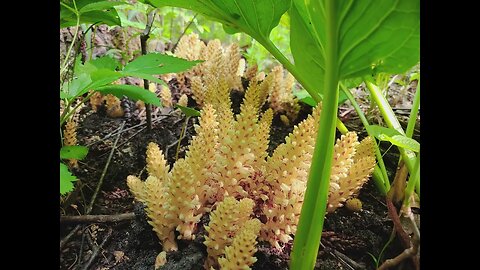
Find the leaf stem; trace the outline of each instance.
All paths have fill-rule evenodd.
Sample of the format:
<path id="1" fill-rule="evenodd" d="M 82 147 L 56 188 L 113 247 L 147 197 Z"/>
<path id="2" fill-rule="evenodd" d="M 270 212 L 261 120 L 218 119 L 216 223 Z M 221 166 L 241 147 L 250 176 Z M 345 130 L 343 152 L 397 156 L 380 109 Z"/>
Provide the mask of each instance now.
<path id="1" fill-rule="evenodd" d="M 330 177 L 335 135 L 335 121 L 338 108 L 338 85 L 339 81 L 338 60 L 338 38 L 337 9 L 338 2 L 334 0 L 327 0 L 325 3 L 325 26 L 327 35 L 325 49 L 325 67 L 324 96 L 318 131 L 304 200 L 297 229 L 297 234 L 294 240 L 291 262 L 291 269 L 310 270 L 314 268 L 320 242 L 327 205 L 327 200 L 329 189 Z"/>
<path id="2" fill-rule="evenodd" d="M 79 28 L 80 22 L 80 15 L 78 12 L 78 11 L 75 0 L 73 0 L 74 10 L 71 9 L 71 7 L 68 9 L 75 13 L 77 21 L 76 24 L 76 30 L 71 44 L 69 48 L 65 57 L 64 61 L 61 66 L 62 67 L 60 71 L 60 77 L 61 79 L 63 74 L 66 70 L 68 65 L 68 60 L 75 42 L 78 35 Z M 68 6 L 61 2 L 59 3 L 64 5 L 62 6 L 68 7 Z"/>
<path id="3" fill-rule="evenodd" d="M 406 132 L 406 136 L 410 138 L 412 138 L 418 114 L 420 103 L 420 82 L 419 80 L 416 90 L 414 98 L 410 115 L 407 126 Z"/>
<path id="4" fill-rule="evenodd" d="M 60 118 L 60 126 L 68 119 L 69 119 L 72 114 L 84 103 L 89 100 L 91 96 L 96 92 L 94 91 L 93 91 L 90 93 L 77 104 L 76 104 L 74 108 L 69 111 L 68 112 L 65 116 L 65 114 L 66 108 L 64 112 Z M 71 104 L 72 103 L 69 103 L 69 107 Z"/>
<path id="5" fill-rule="evenodd" d="M 412 138 L 414 131 L 415 125 L 417 118 L 419 110 L 420 104 L 420 80 L 419 78 L 414 98 L 411 113 L 408 122 L 406 132 L 406 136 Z M 416 184 L 415 188 L 418 195 L 420 196 L 420 176 L 418 176 L 418 180 L 415 180 Z"/>
<path id="6" fill-rule="evenodd" d="M 420 153 L 418 153 L 417 160 L 416 160 L 413 172 L 410 175 L 409 180 L 407 186 L 405 190 L 405 197 L 403 201 L 404 206 L 408 207 L 410 202 L 410 197 L 412 194 L 417 182 L 419 181 L 420 177 Z"/>
<path id="7" fill-rule="evenodd" d="M 377 143 L 374 136 L 370 133 L 368 129 L 366 129 L 368 135 L 372 137 L 375 145 L 375 153 L 378 163 L 375 167 L 373 175 L 374 180 L 377 187 L 382 194 L 385 196 L 390 188 L 390 185 L 388 176 L 381 152 L 380 151 Z M 365 128 L 369 126 L 368 120 L 360 107 L 356 101 L 352 94 L 344 85 L 340 83 L 341 90 L 343 91 L 349 100 L 356 111 Z M 379 175 L 378 173 L 382 173 Z M 374 172 L 377 171 L 377 173 Z"/>
<path id="8" fill-rule="evenodd" d="M 394 113 L 389 103 L 381 93 L 380 89 L 375 85 L 369 81 L 365 79 L 365 84 L 370 94 L 375 102 L 379 108 L 382 115 L 388 127 L 396 130 L 405 136 L 405 133 Z M 414 152 L 410 150 L 399 147 L 399 151 L 403 160 L 404 160 L 409 172 L 413 171 L 416 160 L 416 156 Z"/>

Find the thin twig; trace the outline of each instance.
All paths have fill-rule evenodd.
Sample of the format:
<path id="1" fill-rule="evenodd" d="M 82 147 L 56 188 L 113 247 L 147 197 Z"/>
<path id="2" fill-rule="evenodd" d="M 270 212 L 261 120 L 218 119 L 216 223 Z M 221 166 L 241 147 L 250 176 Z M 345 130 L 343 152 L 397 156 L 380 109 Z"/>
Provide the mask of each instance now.
<path id="1" fill-rule="evenodd" d="M 117 146 L 117 149 L 121 147 L 123 145 L 129 141 L 134 137 L 147 128 L 145 127 L 142 128 L 138 131 L 133 134 L 133 135 L 128 138 L 123 142 Z"/>
<path id="2" fill-rule="evenodd" d="M 418 252 L 420 241 L 419 234 L 418 236 L 414 229 L 414 234 L 412 240 L 412 245 L 410 248 L 406 249 L 400 254 L 396 257 L 391 259 L 386 260 L 377 270 L 383 270 L 388 269 L 399 264 L 399 263 L 408 258 L 413 258 Z M 418 269 L 418 264 L 416 266 Z"/>
<path id="3" fill-rule="evenodd" d="M 184 29 L 180 36 L 179 37 L 177 41 L 174 45 L 171 50 L 173 52 L 176 48 L 180 40 L 185 34 L 187 30 L 191 25 L 198 15 L 198 14 L 197 12 L 187 25 Z"/>
<path id="4" fill-rule="evenodd" d="M 65 236 L 60 242 L 60 249 L 64 248 L 63 247 L 68 241 L 78 230 L 81 226 L 82 225 L 78 225 L 75 227 L 70 232 L 70 233 Z"/>
<path id="5" fill-rule="evenodd" d="M 120 137 L 120 134 L 119 134 L 116 139 L 114 143 L 106 164 L 103 171 L 98 184 L 90 202 L 89 206 L 87 207 L 86 212 L 87 216 L 91 211 L 96 198 L 101 186 L 102 186 L 103 182 L 105 176 L 114 152 L 115 152 L 116 146 Z M 123 121 L 121 125 L 121 129 L 119 130 L 122 130 L 125 124 L 125 121 Z"/>
<path id="6" fill-rule="evenodd" d="M 92 215 L 70 216 L 63 216 L 60 218 L 60 222 L 63 223 L 100 223 L 117 222 L 129 220 L 134 219 L 135 216 L 134 213 L 122 213 L 124 214 L 108 215 Z"/>
<path id="7" fill-rule="evenodd" d="M 109 226 L 108 230 L 109 230 L 107 234 L 102 241 L 99 246 L 93 248 L 93 252 L 88 261 L 83 267 L 82 270 L 86 270 L 90 268 L 89 267 L 95 259 L 97 256 L 99 252 L 103 247 L 110 237 L 112 233 L 112 230 Z"/>
<path id="8" fill-rule="evenodd" d="M 85 230 L 89 228 L 84 225 L 82 225 L 82 235 L 80 247 L 79 249 L 78 262 L 81 263 L 83 252 L 83 248 L 85 241 L 86 233 L 85 235 Z"/>
<path id="9" fill-rule="evenodd" d="M 185 120 L 184 124 L 181 131 L 180 138 L 182 138 L 185 137 L 186 129 L 188 125 L 188 120 L 189 122 L 190 117 L 187 116 Z M 180 149 L 181 143 L 181 139 L 178 142 L 176 150 L 175 158 L 175 162 L 178 158 L 178 156 Z"/>
<path id="10" fill-rule="evenodd" d="M 357 263 L 344 254 L 336 250 L 334 250 L 333 253 L 329 251 L 327 251 L 329 254 L 337 258 L 341 263 L 347 267 L 352 270 L 361 269 L 365 269 L 365 267 Z M 326 248 L 324 244 L 320 242 L 320 244 L 323 250 L 326 250 Z"/>
<path id="11" fill-rule="evenodd" d="M 354 269 L 365 269 L 365 267 L 356 262 L 344 254 L 336 250 L 334 250 L 334 254 L 342 261 L 351 268 Z"/>
<path id="12" fill-rule="evenodd" d="M 141 132 L 147 128 L 145 127 L 143 127 L 143 128 L 136 132 L 131 136 L 128 138 L 123 142 L 116 147 L 116 151 L 117 149 L 119 152 L 119 148 L 130 140 Z M 107 154 L 105 153 L 101 155 L 98 157 L 102 157 Z"/>

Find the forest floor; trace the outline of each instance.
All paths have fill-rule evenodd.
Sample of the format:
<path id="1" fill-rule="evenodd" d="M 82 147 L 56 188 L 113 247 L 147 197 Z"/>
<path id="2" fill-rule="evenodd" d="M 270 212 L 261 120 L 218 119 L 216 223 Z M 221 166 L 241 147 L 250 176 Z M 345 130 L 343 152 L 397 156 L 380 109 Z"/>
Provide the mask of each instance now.
<path id="1" fill-rule="evenodd" d="M 154 114 L 152 131 L 147 130 L 144 116 L 136 109 L 120 118 L 109 118 L 103 108 L 94 114 L 88 105 L 81 110 L 77 131 L 78 144 L 89 147 L 88 155 L 72 173 L 78 178 L 75 190 L 60 201 L 61 220 L 60 237 L 60 269 L 93 269 L 98 270 L 115 269 L 154 270 L 155 260 L 161 249 L 158 239 L 147 221 L 142 205 L 135 201 L 126 184 L 127 175 L 135 175 L 145 179 L 145 151 L 149 142 L 156 142 L 165 154 L 170 165 L 174 163 L 181 131 L 186 119 L 184 114 L 177 110 L 158 108 Z M 378 257 L 388 241 L 393 229 L 393 223 L 389 217 L 385 199 L 376 189 L 372 179 L 361 190 L 358 198 L 363 202 L 363 209 L 357 213 L 341 207 L 326 217 L 322 238 L 315 269 L 375 269 L 374 257 Z M 167 254 L 167 263 L 160 269 L 203 269 L 203 263 L 206 257 L 206 249 L 203 244 L 205 231 L 203 227 L 208 222 L 209 216 L 205 215 L 198 226 L 197 238 L 193 241 L 179 241 L 179 251 Z M 258 260 L 251 269 L 287 269 L 292 245 L 286 245 L 282 251 L 274 250 L 268 243 L 260 242 L 255 256 Z M 392 83 L 388 95 L 390 103 L 405 129 L 416 85 L 415 81 L 406 86 Z M 312 109 L 302 103 L 302 109 L 297 120 L 287 126 L 276 116 L 272 124 L 269 152 L 276 148 L 293 129 L 293 125 L 304 119 Z M 90 221 L 81 223 L 69 221 L 64 216 L 75 216 L 84 213 L 102 177 L 103 181 L 93 205 L 91 215 L 108 215 L 107 219 L 123 214 L 120 221 L 106 222 Z M 360 139 L 367 135 L 352 106 L 347 102 L 340 106 L 338 114 L 348 129 L 357 132 Z M 367 111 L 372 124 L 381 123 L 381 117 L 376 108 L 369 108 L 368 96 L 363 87 L 358 87 L 354 93 L 363 110 Z M 387 169 L 391 180 L 395 172 L 399 156 L 395 147 L 382 142 L 381 147 Z M 180 141 L 178 158 L 184 157 L 188 142 L 195 133 L 193 125 L 199 121 L 193 117 L 188 120 L 185 136 Z M 383 259 L 395 257 L 404 250 L 396 238 L 385 250 Z M 233 108 L 237 108 L 242 95 L 232 91 Z M 414 269 L 409 259 L 395 269 Z M 172 80 L 168 85 L 178 100 L 178 90 Z M 420 142 L 419 119 L 413 137 Z M 135 108 L 133 101 L 123 100 L 125 108 Z M 138 84 L 139 82 L 126 79 L 123 83 Z M 189 105 L 195 102 L 190 97 Z M 108 163 L 110 153 L 113 157 Z"/>
<path id="2" fill-rule="evenodd" d="M 158 239 L 146 221 L 146 217 L 141 204 L 136 202 L 128 190 L 126 179 L 128 175 L 136 175 L 145 178 L 145 151 L 149 142 L 156 142 L 164 152 L 170 165 L 174 164 L 176 151 L 182 127 L 187 119 L 179 110 L 159 109 L 153 120 L 153 130 L 147 131 L 144 117 L 138 116 L 138 110 L 126 117 L 118 118 L 109 118 L 102 109 L 93 114 L 87 105 L 80 113 L 81 121 L 77 130 L 78 143 L 89 147 L 89 152 L 86 158 L 80 162 L 79 169 L 72 172 L 81 180 L 76 183 L 76 189 L 61 204 L 62 215 L 73 216 L 83 212 L 90 200 L 106 167 L 106 174 L 91 213 L 97 215 L 114 215 L 130 213 L 125 220 L 114 222 L 93 222 L 82 223 L 73 235 L 61 247 L 60 269 L 153 269 L 156 257 L 161 250 Z M 358 197 L 364 205 L 361 212 L 353 212 L 343 207 L 326 216 L 321 244 L 315 269 L 369 269 L 375 269 L 375 263 L 371 256 L 378 256 L 387 242 L 392 232 L 393 224 L 388 215 L 384 197 L 380 195 L 371 179 L 362 189 Z M 204 239 L 203 227 L 208 221 L 208 215 L 201 220 L 196 240 L 192 241 L 179 241 L 179 251 L 167 255 L 167 264 L 161 269 L 203 269 L 203 262 L 206 257 L 206 248 L 202 243 Z M 252 269 L 287 269 L 291 245 L 286 245 L 283 251 L 274 250 L 268 243 L 259 242 L 257 256 L 258 261 L 253 265 Z M 276 148 L 293 129 L 293 125 L 287 126 L 276 116 L 272 124 L 269 152 Z M 357 131 L 360 139 L 367 135 L 358 118 L 346 103 L 338 110 L 349 130 Z M 190 117 L 186 130 L 186 135 L 181 141 L 178 157 L 183 158 L 188 142 L 195 133 L 193 125 L 198 119 Z M 394 174 L 398 158 L 398 153 L 393 146 L 384 157 L 391 178 Z M 384 258 L 394 257 L 403 251 L 399 242 L 394 241 L 386 249 Z M 60 238 L 65 238 L 78 224 L 74 222 L 63 221 L 61 225 Z M 303 120 L 311 109 L 303 105 L 297 122 Z M 232 93 L 232 99 L 237 105 L 242 94 Z M 107 164 L 108 156 L 113 151 L 112 160 Z M 415 138 L 419 141 L 419 131 L 416 129 Z M 385 148 L 389 145 L 380 145 Z M 401 119 L 405 117 L 397 115 Z"/>

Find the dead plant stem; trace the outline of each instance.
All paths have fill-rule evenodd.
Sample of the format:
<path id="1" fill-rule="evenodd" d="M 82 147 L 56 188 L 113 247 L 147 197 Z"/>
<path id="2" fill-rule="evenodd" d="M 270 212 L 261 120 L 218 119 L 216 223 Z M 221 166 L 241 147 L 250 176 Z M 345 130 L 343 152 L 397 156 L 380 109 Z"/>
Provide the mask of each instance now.
<path id="1" fill-rule="evenodd" d="M 134 219 L 135 217 L 134 213 L 121 213 L 123 214 L 109 215 L 92 215 L 70 216 L 64 216 L 60 217 L 60 222 L 63 223 L 108 223 L 117 222 Z"/>

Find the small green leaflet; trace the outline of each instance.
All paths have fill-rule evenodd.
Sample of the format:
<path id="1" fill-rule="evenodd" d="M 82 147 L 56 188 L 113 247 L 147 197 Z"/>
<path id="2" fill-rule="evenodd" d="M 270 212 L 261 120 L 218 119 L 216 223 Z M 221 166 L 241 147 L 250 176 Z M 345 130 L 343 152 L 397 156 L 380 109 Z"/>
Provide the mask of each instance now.
<path id="1" fill-rule="evenodd" d="M 101 92 L 103 94 L 111 94 L 121 99 L 124 95 L 134 100 L 140 100 L 148 104 L 152 104 L 156 106 L 161 106 L 160 101 L 156 94 L 149 91 L 143 88 L 137 86 L 131 85 L 109 85 L 105 86 L 99 87 L 94 90 Z"/>
<path id="2" fill-rule="evenodd" d="M 74 159 L 81 160 L 87 156 L 88 152 L 88 148 L 84 146 L 63 146 L 60 150 L 60 158 L 63 159 Z"/>
<path id="3" fill-rule="evenodd" d="M 388 141 L 397 146 L 416 152 L 420 152 L 420 144 L 416 140 L 407 137 L 403 135 L 397 131 L 393 129 L 383 127 L 376 125 L 372 125 L 367 127 L 368 132 L 373 135 L 378 139 L 382 141 Z"/>
<path id="4" fill-rule="evenodd" d="M 75 176 L 73 176 L 66 165 L 62 163 L 60 163 L 60 194 L 63 195 L 73 190 L 74 187 L 73 182 L 77 180 Z"/>
<path id="5" fill-rule="evenodd" d="M 200 116 L 200 112 L 194 109 L 189 107 L 185 107 L 177 104 L 178 105 L 174 105 L 178 108 L 187 116 L 190 117 Z"/>

